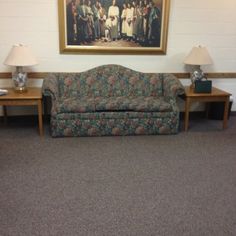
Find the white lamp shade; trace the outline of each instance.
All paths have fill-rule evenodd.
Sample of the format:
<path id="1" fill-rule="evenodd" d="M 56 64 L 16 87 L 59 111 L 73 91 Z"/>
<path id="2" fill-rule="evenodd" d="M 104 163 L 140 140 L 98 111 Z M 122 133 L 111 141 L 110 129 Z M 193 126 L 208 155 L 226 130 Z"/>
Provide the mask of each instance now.
<path id="1" fill-rule="evenodd" d="M 5 65 L 14 66 L 32 66 L 38 64 L 38 62 L 32 53 L 29 47 L 25 45 L 18 44 L 13 46 L 9 54 L 4 62 Z"/>
<path id="2" fill-rule="evenodd" d="M 194 65 L 208 65 L 213 63 L 213 62 L 206 48 L 207 47 L 203 47 L 199 46 L 200 47 L 193 47 L 189 54 L 187 56 L 184 61 L 185 64 Z"/>

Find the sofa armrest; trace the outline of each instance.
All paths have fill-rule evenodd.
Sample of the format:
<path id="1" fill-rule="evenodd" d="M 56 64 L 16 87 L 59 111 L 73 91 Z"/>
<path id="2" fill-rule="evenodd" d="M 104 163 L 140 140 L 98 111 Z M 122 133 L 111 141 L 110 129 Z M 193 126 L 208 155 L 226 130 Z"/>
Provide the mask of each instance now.
<path id="1" fill-rule="evenodd" d="M 178 78 L 171 74 L 165 74 L 163 78 L 163 96 L 168 97 L 176 98 L 177 96 L 185 93 L 185 91 L 184 87 Z"/>
<path id="2" fill-rule="evenodd" d="M 49 75 L 44 79 L 42 89 L 44 95 L 47 96 L 51 96 L 52 99 L 55 100 L 59 97 L 59 90 L 58 81 L 58 77 L 56 73 L 49 73 L 51 74 L 47 74 Z"/>

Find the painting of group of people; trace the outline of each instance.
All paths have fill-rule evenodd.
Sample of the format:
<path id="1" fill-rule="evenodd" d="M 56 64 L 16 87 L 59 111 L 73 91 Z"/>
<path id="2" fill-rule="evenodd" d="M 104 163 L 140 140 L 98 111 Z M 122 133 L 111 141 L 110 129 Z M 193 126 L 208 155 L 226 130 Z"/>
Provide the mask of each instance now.
<path id="1" fill-rule="evenodd" d="M 119 40 L 134 41 L 139 45 L 145 47 L 160 47 L 160 40 L 162 17 L 162 1 L 148 0 L 66 0 L 66 18 L 67 40 L 67 45 L 88 45 L 98 40 L 102 40 L 105 42 L 109 42 Z"/>

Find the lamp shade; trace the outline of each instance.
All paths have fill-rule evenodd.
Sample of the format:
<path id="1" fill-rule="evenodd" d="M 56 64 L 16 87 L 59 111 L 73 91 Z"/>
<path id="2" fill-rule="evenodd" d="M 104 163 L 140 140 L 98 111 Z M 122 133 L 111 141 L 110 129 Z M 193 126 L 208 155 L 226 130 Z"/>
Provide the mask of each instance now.
<path id="1" fill-rule="evenodd" d="M 193 47 L 189 54 L 187 56 L 184 61 L 185 64 L 194 65 L 208 65 L 213 63 L 213 62 L 206 48 L 207 47 L 203 47 L 199 46 L 200 47 Z"/>
<path id="2" fill-rule="evenodd" d="M 38 64 L 37 60 L 36 59 L 32 53 L 29 47 L 25 45 L 19 44 L 13 46 L 9 54 L 4 62 L 5 65 L 14 66 L 32 66 Z"/>

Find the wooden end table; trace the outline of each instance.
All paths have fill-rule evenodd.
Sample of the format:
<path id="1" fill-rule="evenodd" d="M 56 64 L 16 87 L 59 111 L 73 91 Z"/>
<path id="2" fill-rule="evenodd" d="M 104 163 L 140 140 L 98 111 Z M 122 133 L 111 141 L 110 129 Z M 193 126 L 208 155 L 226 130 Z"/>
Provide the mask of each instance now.
<path id="1" fill-rule="evenodd" d="M 223 125 L 223 129 L 227 128 L 228 118 L 229 103 L 230 97 L 231 94 L 229 93 L 214 87 L 212 87 L 212 92 L 210 93 L 194 93 L 194 89 L 190 86 L 186 86 L 185 89 L 185 111 L 184 126 L 184 130 L 186 131 L 188 130 L 189 122 L 189 114 L 191 103 L 196 102 L 224 102 L 225 106 L 224 107 Z"/>
<path id="2" fill-rule="evenodd" d="M 36 88 L 30 87 L 32 88 L 27 88 L 27 91 L 23 93 L 15 92 L 13 88 L 7 88 L 8 92 L 6 95 L 4 95 L 0 96 L 0 106 L 3 106 L 4 117 L 6 121 L 7 115 L 6 105 L 7 106 L 30 106 L 34 105 L 38 107 L 38 116 L 39 128 L 39 132 L 40 136 L 43 136 L 43 129 L 42 110 L 42 89 L 40 88 Z"/>

